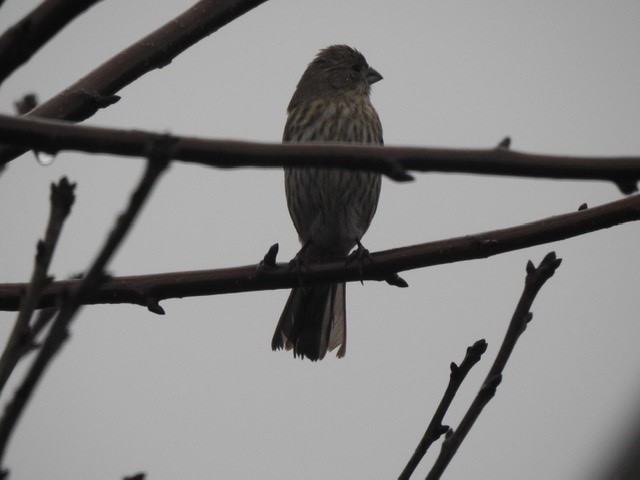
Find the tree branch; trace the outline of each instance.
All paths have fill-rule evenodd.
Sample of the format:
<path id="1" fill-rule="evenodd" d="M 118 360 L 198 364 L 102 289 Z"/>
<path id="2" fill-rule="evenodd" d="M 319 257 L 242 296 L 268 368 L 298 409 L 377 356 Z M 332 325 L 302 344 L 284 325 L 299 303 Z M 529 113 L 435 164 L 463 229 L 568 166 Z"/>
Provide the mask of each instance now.
<path id="1" fill-rule="evenodd" d="M 32 55 L 72 20 L 100 0 L 75 0 L 71 2 L 67 0 L 45 0 L 27 15 L 7 30 L 0 38 L 0 84 L 15 70 L 30 59 Z"/>
<path id="2" fill-rule="evenodd" d="M 70 184 L 64 176 L 58 184 L 52 184 L 50 199 L 51 209 L 44 240 L 38 241 L 32 278 L 20 303 L 20 309 L 19 313 L 0 360 L 0 392 L 2 391 L 10 375 L 20 359 L 31 347 L 33 340 L 33 335 L 30 325 L 30 320 L 45 286 L 51 282 L 52 278 L 47 275 L 48 269 L 64 222 L 70 211 L 75 198 L 74 194 L 75 184 Z"/>
<path id="3" fill-rule="evenodd" d="M 128 206 L 124 213 L 118 217 L 113 228 L 104 245 L 85 276 L 75 284 L 63 300 L 59 311 L 38 354 L 10 403 L 8 404 L 0 421 L 0 466 L 4 465 L 3 459 L 7 444 L 17 422 L 34 390 L 49 364 L 64 343 L 68 336 L 68 328 L 75 315 L 81 306 L 86 303 L 86 299 L 105 279 L 104 271 L 108 262 L 126 235 L 160 175 L 168 165 L 168 159 L 163 159 L 160 153 L 157 157 L 155 151 L 152 147 L 149 153 L 150 159 L 147 163 L 147 168 L 131 198 Z"/>
<path id="4" fill-rule="evenodd" d="M 252 265 L 232 268 L 111 278 L 90 296 L 85 299 L 85 304 L 112 303 L 130 303 L 150 307 L 156 314 L 163 311 L 157 303 L 165 299 L 275 289 L 291 288 L 303 284 L 331 283 L 339 281 L 382 280 L 393 280 L 397 272 L 460 261 L 483 258 L 536 245 L 557 241 L 640 219 L 640 194 L 592 208 L 585 208 L 576 212 L 555 216 L 518 226 L 373 253 L 371 262 L 364 262 L 360 276 L 360 265 L 354 263 L 345 266 L 344 259 L 310 265 L 302 271 L 290 269 L 286 263 L 263 267 Z M 19 296 L 25 287 L 24 283 L 0 284 L 0 310 L 16 310 L 19 305 Z M 52 283 L 44 291 L 39 304 L 41 308 L 55 305 L 58 298 L 76 285 L 77 279 Z"/>
<path id="5" fill-rule="evenodd" d="M 64 119 L 74 121 L 81 121 L 93 115 L 97 110 L 113 103 L 119 99 L 114 94 L 148 72 L 168 65 L 175 57 L 194 44 L 266 0 L 201 0 L 182 14 L 113 57 L 63 91 L 30 112 L 27 116 Z M 11 146 L 1 146 L 0 151 L 0 165 L 7 163 L 28 149 Z"/>
<path id="6" fill-rule="evenodd" d="M 148 144 L 161 138 L 170 146 L 173 159 L 222 168 L 300 166 L 305 165 L 337 168 L 364 169 L 382 173 L 395 180 L 410 180 L 407 170 L 426 172 L 459 172 L 476 174 L 509 175 L 562 179 L 601 180 L 614 182 L 625 194 L 634 191 L 640 175 L 640 157 L 576 157 L 522 153 L 499 146 L 491 149 L 457 149 L 365 146 L 337 144 L 276 144 L 217 140 L 177 136 L 144 131 L 81 126 L 57 121 L 29 119 L 0 115 L 0 141 L 54 154 L 62 150 L 77 150 L 86 152 L 128 156 L 145 156 Z"/>
<path id="7" fill-rule="evenodd" d="M 502 379 L 502 373 L 509 357 L 519 337 L 525 330 L 532 317 L 530 310 L 532 304 L 538 292 L 545 283 L 555 272 L 561 263 L 561 259 L 556 258 L 555 252 L 551 252 L 545 256 L 537 268 L 529 261 L 526 268 L 527 273 L 524 290 L 514 312 L 501 347 L 493 364 L 483 384 L 457 429 L 448 433 L 436 462 L 427 476 L 427 480 L 439 479 L 462 442 L 479 416 L 483 409 L 495 394 L 496 390 Z"/>
<path id="8" fill-rule="evenodd" d="M 474 365 L 478 363 L 487 348 L 487 344 L 485 340 L 479 340 L 467 349 L 465 357 L 459 366 L 452 362 L 450 366 L 450 380 L 442 399 L 414 453 L 407 464 L 399 477 L 399 480 L 409 480 L 409 479 L 426 453 L 431 444 L 437 440 L 443 434 L 449 431 L 449 427 L 443 425 L 444 416 L 448 410 L 458 390 L 464 379 Z"/>

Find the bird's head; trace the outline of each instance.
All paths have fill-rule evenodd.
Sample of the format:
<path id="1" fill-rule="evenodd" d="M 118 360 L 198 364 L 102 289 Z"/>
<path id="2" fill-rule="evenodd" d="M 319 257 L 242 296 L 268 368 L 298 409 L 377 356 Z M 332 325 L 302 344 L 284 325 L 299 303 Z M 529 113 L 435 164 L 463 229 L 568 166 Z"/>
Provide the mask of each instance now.
<path id="1" fill-rule="evenodd" d="M 308 66 L 301 78 L 291 102 L 289 109 L 301 98 L 310 99 L 314 97 L 352 94 L 369 96 L 371 85 L 383 78 L 375 69 L 369 66 L 364 56 L 357 50 L 345 45 L 334 45 L 325 48 L 319 52 L 312 62 Z"/>

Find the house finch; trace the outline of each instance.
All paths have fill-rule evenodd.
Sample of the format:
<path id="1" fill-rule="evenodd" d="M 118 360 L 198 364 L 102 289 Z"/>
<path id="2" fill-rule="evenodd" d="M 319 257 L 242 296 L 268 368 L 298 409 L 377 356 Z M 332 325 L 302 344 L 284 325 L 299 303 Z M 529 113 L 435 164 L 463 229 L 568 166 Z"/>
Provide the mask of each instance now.
<path id="1" fill-rule="evenodd" d="M 363 55 L 354 49 L 342 44 L 324 48 L 308 66 L 300 80 L 288 107 L 288 116 L 283 135 L 283 142 L 338 142 L 362 144 L 383 144 L 381 122 L 370 100 L 371 85 L 382 79 L 381 75 L 368 65 Z M 366 253 L 360 242 L 375 213 L 380 191 L 380 175 L 371 172 L 316 168 L 311 169 L 285 168 L 285 187 L 288 209 L 303 246 L 295 260 L 301 263 L 344 257 L 357 244 L 360 258 Z M 322 359 L 327 352 L 339 347 L 337 357 L 343 357 L 346 347 L 345 283 L 293 288 L 276 328 L 272 342 L 272 349 L 293 349 L 294 356 L 306 357 L 312 360 Z"/>

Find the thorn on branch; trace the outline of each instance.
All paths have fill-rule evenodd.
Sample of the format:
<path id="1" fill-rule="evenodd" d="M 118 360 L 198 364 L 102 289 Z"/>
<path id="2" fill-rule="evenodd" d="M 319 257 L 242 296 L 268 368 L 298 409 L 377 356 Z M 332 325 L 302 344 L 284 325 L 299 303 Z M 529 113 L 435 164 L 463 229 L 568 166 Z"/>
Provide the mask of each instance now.
<path id="1" fill-rule="evenodd" d="M 393 273 L 393 274 L 386 278 L 385 279 L 386 282 L 391 285 L 394 286 L 401 288 L 406 288 L 410 285 L 405 280 L 396 273 Z"/>
<path id="2" fill-rule="evenodd" d="M 89 90 L 83 89 L 77 92 L 79 94 L 87 99 L 88 103 L 97 110 L 100 109 L 105 108 L 118 102 L 122 98 L 117 95 L 104 95 L 95 90 Z"/>
<path id="3" fill-rule="evenodd" d="M 620 191 L 624 194 L 628 195 L 637 192 L 638 188 L 637 184 L 640 179 L 636 178 L 626 179 L 622 179 L 614 180 L 614 182 Z"/>
<path id="4" fill-rule="evenodd" d="M 145 299 L 145 304 L 148 310 L 153 313 L 160 315 L 164 315 L 165 311 L 159 303 L 158 299 L 154 297 L 148 295 Z"/>
<path id="5" fill-rule="evenodd" d="M 129 476 L 125 477 L 123 477 L 123 480 L 143 480 L 146 478 L 146 474 L 142 472 Z"/>
<path id="6" fill-rule="evenodd" d="M 172 63 L 172 59 L 170 58 L 162 58 L 158 60 L 155 65 L 157 69 L 161 69 L 171 64 Z"/>
<path id="7" fill-rule="evenodd" d="M 579 206 L 578 211 L 580 211 L 588 209 L 588 205 L 587 203 L 583 203 Z"/>
<path id="8" fill-rule="evenodd" d="M 14 106 L 15 110 L 18 115 L 23 115 L 27 113 L 37 106 L 38 102 L 37 97 L 35 93 L 28 93 L 23 96 L 20 100 L 14 102 Z"/>
<path id="9" fill-rule="evenodd" d="M 279 244 L 275 242 L 269 249 L 258 266 L 258 270 L 261 271 L 275 269 L 276 267 L 276 261 L 277 255 L 279 251 Z"/>
<path id="10" fill-rule="evenodd" d="M 400 163 L 396 161 L 387 161 L 388 169 L 387 167 L 386 174 L 387 176 L 394 181 L 403 182 L 413 181 L 414 177 L 408 173 L 404 167 Z"/>
<path id="11" fill-rule="evenodd" d="M 511 144 L 511 138 L 508 136 L 507 136 L 503 138 L 498 145 L 498 148 L 507 149 L 509 149 Z"/>

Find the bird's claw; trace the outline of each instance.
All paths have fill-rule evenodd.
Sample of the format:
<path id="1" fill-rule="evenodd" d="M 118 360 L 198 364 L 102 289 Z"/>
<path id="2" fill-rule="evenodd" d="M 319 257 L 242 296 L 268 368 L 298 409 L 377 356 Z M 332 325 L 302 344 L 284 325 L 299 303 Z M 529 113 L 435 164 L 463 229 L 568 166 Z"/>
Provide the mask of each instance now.
<path id="1" fill-rule="evenodd" d="M 358 239 L 357 242 L 357 249 L 350 254 L 347 258 L 345 264 L 347 266 L 356 260 L 358 263 L 358 268 L 360 279 L 361 284 L 363 284 L 363 266 L 365 262 L 370 263 L 374 262 L 369 252 L 362 244 Z"/>
<path id="2" fill-rule="evenodd" d="M 306 243 L 289 263 L 289 271 L 295 270 L 299 274 L 305 272 L 310 272 L 310 268 L 306 259 L 304 253 L 310 243 Z M 299 278 L 299 285 L 302 286 L 302 282 Z"/>

